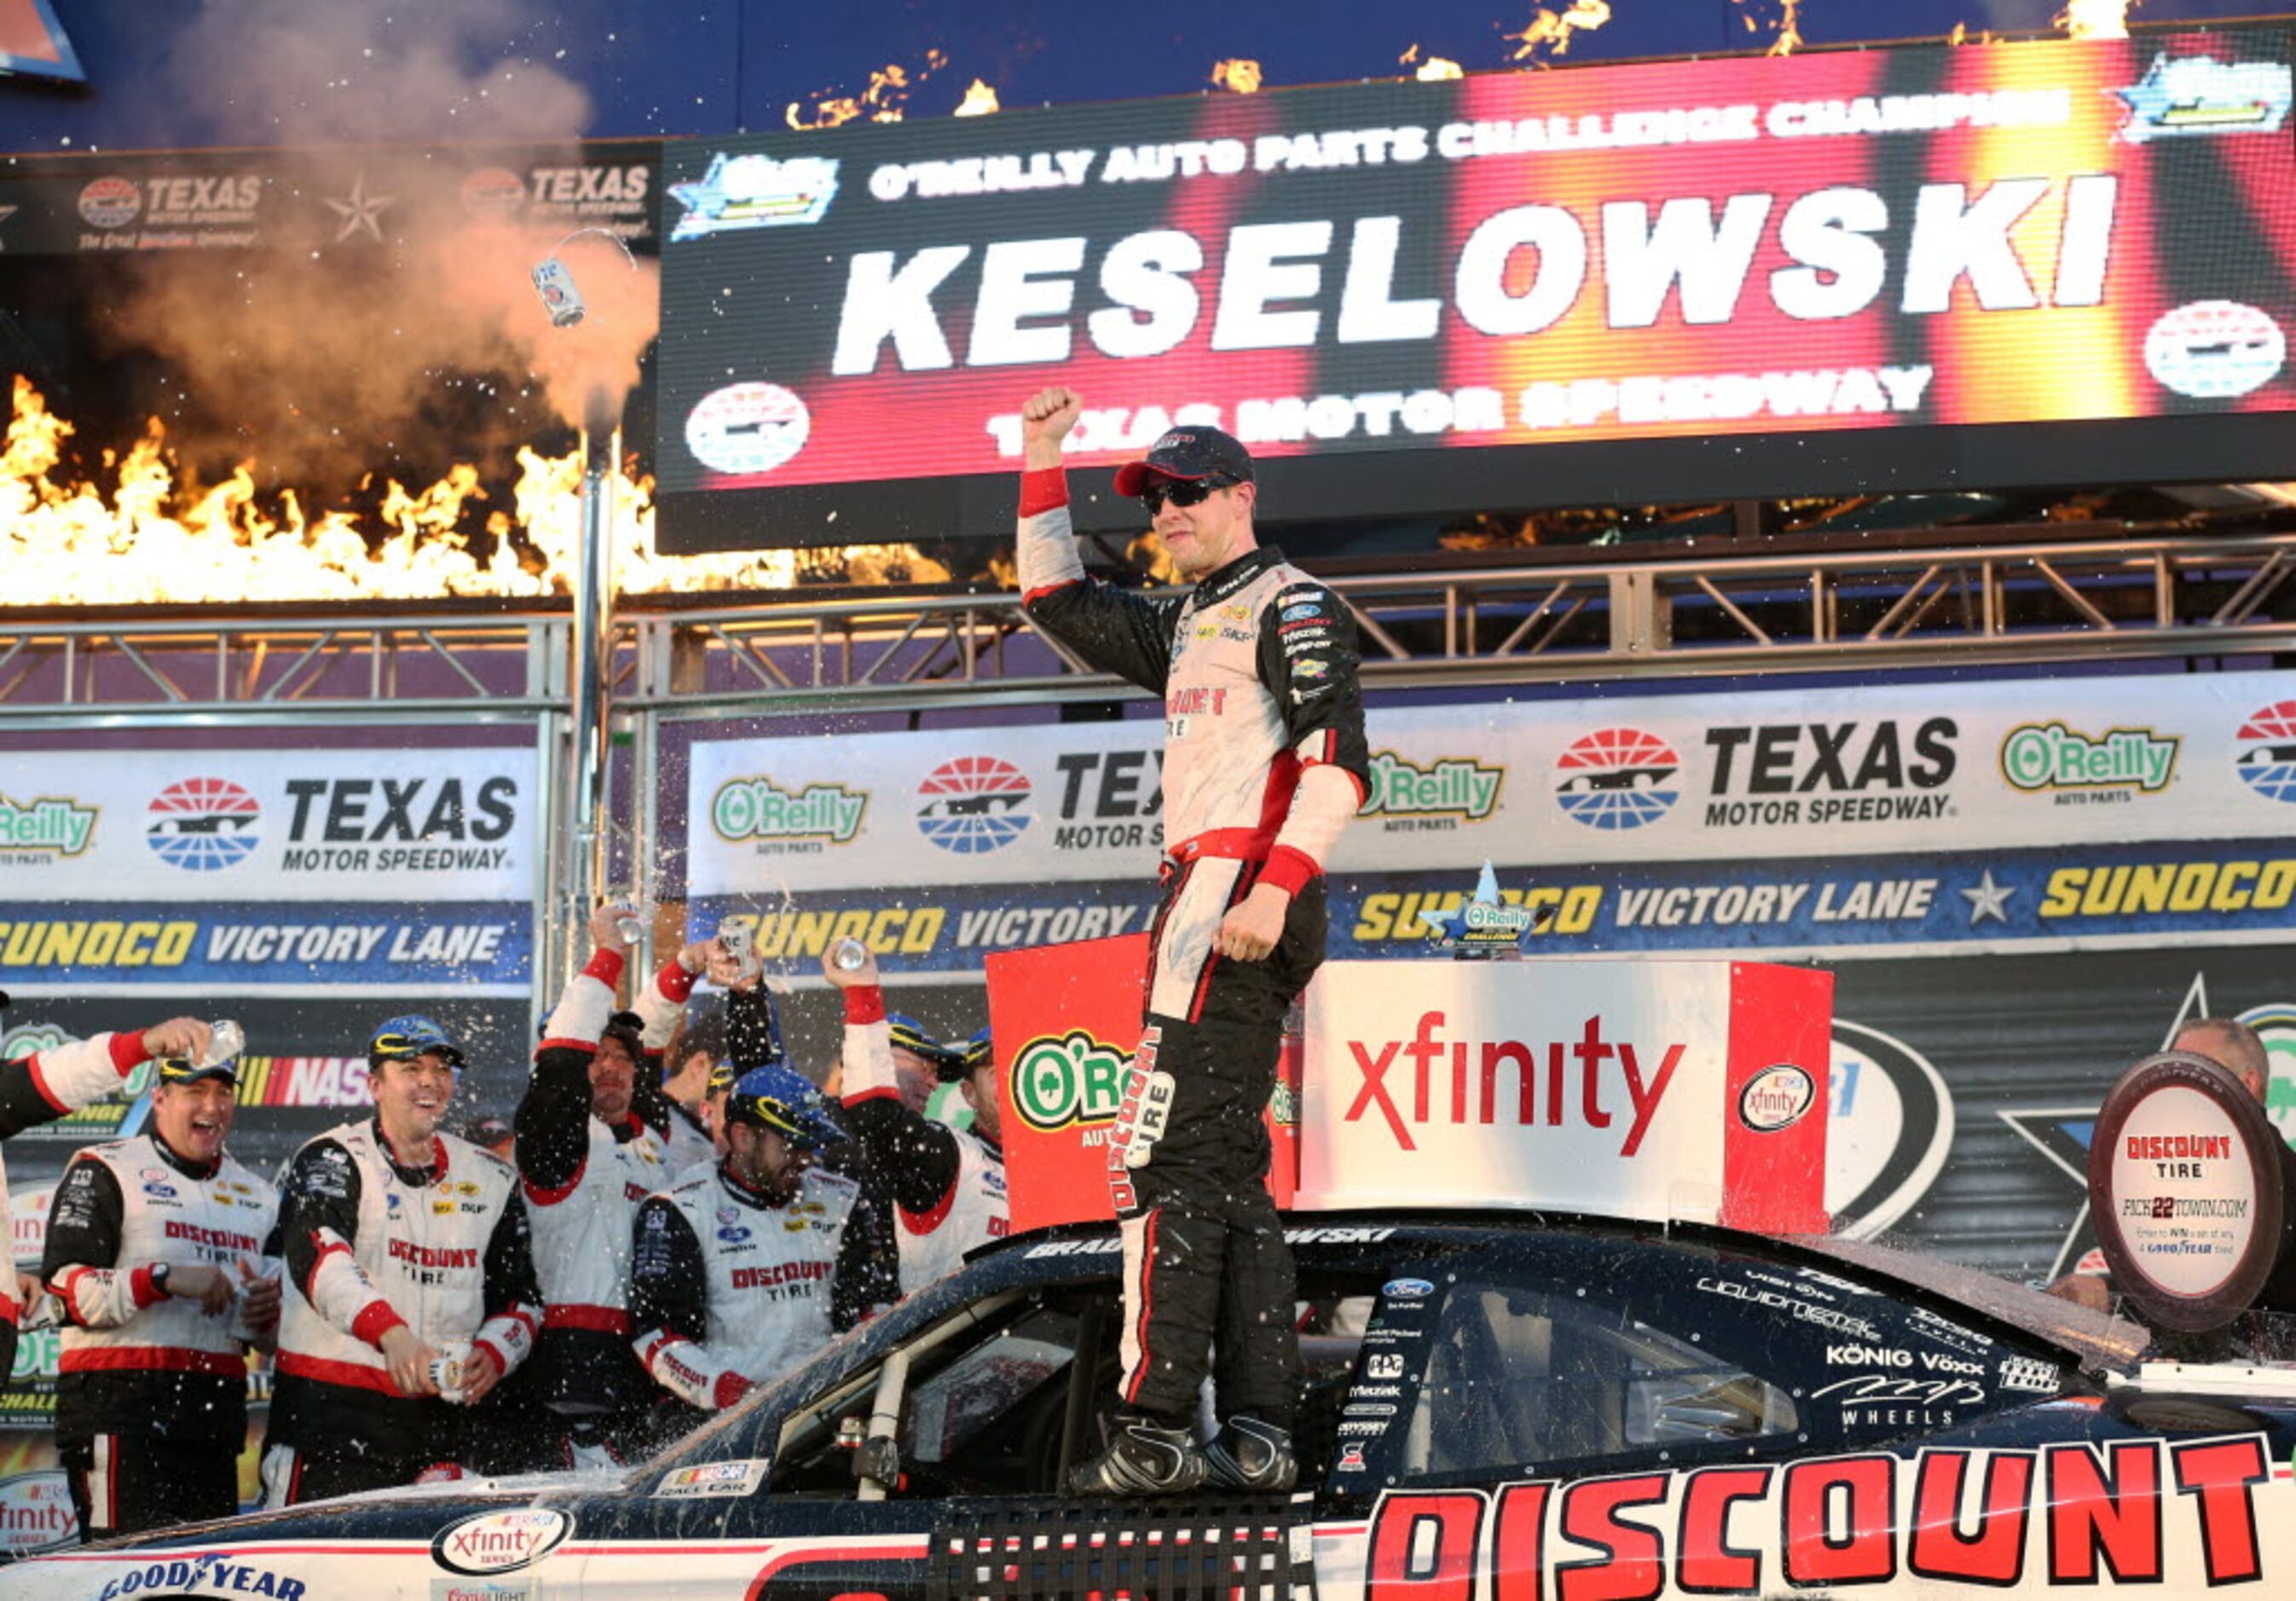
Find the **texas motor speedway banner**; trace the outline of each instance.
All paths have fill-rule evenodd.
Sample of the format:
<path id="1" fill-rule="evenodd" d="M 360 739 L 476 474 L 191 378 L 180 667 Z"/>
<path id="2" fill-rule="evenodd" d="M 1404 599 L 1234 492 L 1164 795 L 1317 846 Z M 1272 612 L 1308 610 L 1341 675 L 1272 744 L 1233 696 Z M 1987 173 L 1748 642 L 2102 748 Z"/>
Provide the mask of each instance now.
<path id="1" fill-rule="evenodd" d="M 457 749 L 417 751 L 276 751 L 11 752 L 0 784 L 0 987 L 25 995 L 164 990 L 526 996 L 531 946 L 536 758 L 524 749 Z"/>
<path id="2" fill-rule="evenodd" d="M 1331 865 L 1333 956 L 1410 955 L 1424 948 L 1428 915 L 1455 910 L 1482 862 L 1496 864 L 1504 894 L 1545 915 L 1534 953 L 1767 951 L 1812 956 L 2281 941 L 2296 927 L 2296 687 L 2271 673 L 1995 682 L 1416 708 L 1370 714 L 1373 792 Z M 752 915 L 767 956 L 807 959 L 845 933 L 866 939 L 897 971 L 973 971 L 988 949 L 1124 933 L 1144 926 L 1161 837 L 1160 723 L 1128 721 L 694 745 L 688 809 L 690 891 L 709 915 Z"/>

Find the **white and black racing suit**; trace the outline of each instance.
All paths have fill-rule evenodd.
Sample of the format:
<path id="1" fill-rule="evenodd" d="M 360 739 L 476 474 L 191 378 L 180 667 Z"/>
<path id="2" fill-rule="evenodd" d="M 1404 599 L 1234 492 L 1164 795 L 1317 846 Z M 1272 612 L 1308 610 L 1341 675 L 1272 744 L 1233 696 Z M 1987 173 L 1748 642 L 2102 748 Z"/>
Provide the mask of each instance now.
<path id="1" fill-rule="evenodd" d="M 881 1176 L 892 1201 L 900 1292 L 907 1295 L 962 1266 L 965 1252 L 1010 1232 L 1010 1211 L 1002 1151 L 985 1139 L 910 1110 L 899 1095 L 882 992 L 876 985 L 846 989 L 842 1088 L 846 1120 L 863 1170 Z"/>
<path id="2" fill-rule="evenodd" d="M 38 1051 L 27 1057 L 0 1062 L 0 1142 L 27 1129 L 51 1122 L 119 1090 L 125 1079 L 151 1057 L 140 1032 L 102 1032 L 87 1039 Z M 13 1272 L 0 1273 L 0 1372 L 12 1372 L 19 1320 L 22 1313 Z M 4 1164 L 0 1162 L 0 1238 L 12 1238 L 13 1227 Z"/>
<path id="3" fill-rule="evenodd" d="M 530 1353 L 541 1320 L 525 1209 L 511 1163 L 453 1136 L 434 1135 L 430 1162 L 419 1170 L 398 1163 L 373 1121 L 344 1124 L 307 1143 L 291 1161 L 281 1199 L 280 1228 L 286 1266 L 275 1396 L 264 1466 L 267 1505 L 282 1505 L 409 1483 L 435 1466 L 488 1466 L 495 1396 L 473 1408 L 398 1392 L 379 1348 L 385 1334 L 402 1324 L 434 1350 L 463 1342 L 487 1351 L 507 1375 Z"/>
<path id="4" fill-rule="evenodd" d="M 48 1220 L 41 1276 L 65 1315 L 56 1408 L 57 1444 L 85 1538 L 95 1539 L 236 1514 L 239 1503 L 236 1460 L 245 1445 L 248 1331 L 234 1305 L 210 1315 L 197 1300 L 170 1296 L 159 1269 L 216 1266 L 235 1285 L 250 1274 L 277 1277 L 276 1193 L 270 1184 L 227 1156 L 204 1165 L 180 1156 L 154 1132 L 82 1149 L 56 1188 Z"/>
<path id="5" fill-rule="evenodd" d="M 1284 1012 L 1323 959 L 1327 929 L 1322 866 L 1367 792 L 1368 770 L 1353 618 L 1338 598 L 1271 548 L 1251 549 L 1181 595 L 1147 596 L 1086 579 L 1071 535 L 1064 475 L 1058 468 L 1023 473 L 1018 552 L 1024 603 L 1032 621 L 1092 664 L 1164 696 L 1167 739 L 1161 782 L 1166 842 L 1162 898 L 1154 921 L 1143 1038 L 1109 1147 L 1111 1188 L 1122 1230 L 1127 1310 L 1121 1385 L 1126 1404 L 1168 1425 L 1191 1418 L 1216 1335 L 1220 1409 L 1289 1426 L 1299 1375 L 1292 1260 L 1265 1185 L 1271 1153 L 1262 1118 L 1273 1085 Z M 1212 945 L 1224 916 L 1262 882 L 1291 892 L 1282 940 L 1267 959 L 1225 961 Z"/>
<path id="6" fill-rule="evenodd" d="M 865 1288 L 870 1277 L 865 1240 L 847 1227 L 859 1195 L 855 1180 L 816 1169 L 805 1172 L 795 1195 L 779 1203 L 738 1182 L 720 1163 L 688 1174 L 666 1193 L 648 1198 L 637 1213 L 630 1300 L 637 1355 L 663 1389 L 701 1413 L 734 1406 L 756 1383 L 776 1375 L 862 1319 L 872 1309 Z"/>

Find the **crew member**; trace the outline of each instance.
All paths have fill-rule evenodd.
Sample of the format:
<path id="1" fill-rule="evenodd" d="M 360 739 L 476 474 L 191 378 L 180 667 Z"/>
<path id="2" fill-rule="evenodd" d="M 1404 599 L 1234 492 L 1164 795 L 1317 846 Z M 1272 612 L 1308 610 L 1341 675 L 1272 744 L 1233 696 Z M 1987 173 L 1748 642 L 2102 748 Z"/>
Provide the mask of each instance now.
<path id="1" fill-rule="evenodd" d="M 541 1318 L 525 1208 L 511 1163 L 439 1129 L 455 1090 L 463 1055 L 435 1021 L 411 1014 L 385 1022 L 368 1044 L 373 1118 L 343 1124 L 305 1144 L 291 1160 L 282 1195 L 280 1226 L 287 1269 L 274 1404 L 263 1466 L 266 1505 L 280 1506 L 410 1483 L 430 1472 L 451 1473 L 481 1463 L 489 1448 L 480 1403 L 531 1351 Z"/>
<path id="2" fill-rule="evenodd" d="M 1073 391 L 1048 388 L 1025 403 L 1018 560 L 1029 618 L 1092 664 L 1164 696 L 1168 742 L 1161 781 L 1168 853 L 1154 924 L 1143 1039 L 1109 1151 L 1111 1188 L 1123 1236 L 1126 1318 L 1119 1412 L 1104 1452 L 1071 1470 L 1077 1493 L 1145 1493 L 1189 1490 L 1210 1472 L 1223 1485 L 1256 1490 L 1288 1488 L 1297 1475 L 1289 1434 L 1300 1376 L 1292 1260 L 1265 1183 L 1272 1152 L 1261 1118 L 1272 1090 L 1283 1014 L 1323 958 L 1327 928 L 1323 865 L 1367 792 L 1368 767 L 1351 615 L 1331 592 L 1257 541 L 1255 465 L 1241 443 L 1213 427 L 1180 425 L 1116 474 L 1117 493 L 1139 498 L 1191 595 L 1152 597 L 1086 579 L 1071 533 L 1061 450 L 1080 409 Z M 1201 1454 L 1188 1434 L 1216 1328 L 1221 1432 Z"/>
<path id="3" fill-rule="evenodd" d="M 280 1312 L 279 1260 L 266 1254 L 278 1210 L 276 1191 L 225 1152 L 236 1107 L 237 1063 L 160 1058 L 146 1133 L 79 1151 L 54 1192 L 41 1272 L 65 1314 L 56 1407 L 56 1441 L 84 1539 L 93 1539 L 234 1515 L 239 1507 L 236 1460 L 246 1441 L 247 1345 L 271 1349 Z"/>
<path id="4" fill-rule="evenodd" d="M 640 1205 L 636 1224 L 630 1305 L 639 1359 L 665 1391 L 701 1413 L 734 1407 L 762 1378 L 808 1355 L 866 1316 L 875 1304 L 865 1240 L 849 1223 L 859 1195 L 856 1181 L 816 1168 L 815 1153 L 842 1134 L 814 1086 L 786 1064 L 747 1071 L 726 1096 L 726 1156 Z"/>
<path id="5" fill-rule="evenodd" d="M 1010 1232 L 1010 1215 L 1001 1143 L 1001 1099 L 987 1030 L 981 1030 L 962 1052 L 947 1053 L 941 1076 L 955 1084 L 974 1116 L 971 1131 L 961 1130 L 922 1114 L 901 1091 L 876 959 L 870 954 L 861 967 L 849 970 L 824 956 L 824 973 L 843 994 L 846 1017 L 840 1086 L 845 1111 L 865 1171 L 882 1178 L 893 1203 L 900 1290 L 909 1294 L 960 1267 L 966 1252 Z"/>
<path id="6" fill-rule="evenodd" d="M 175 1018 L 136 1032 L 107 1032 L 0 1063 L 0 1141 L 55 1120 L 117 1091 L 135 1070 L 156 1056 L 205 1057 L 211 1038 L 209 1024 L 191 1018 Z M 15 1274 L 0 1274 L 0 1372 L 12 1372 L 21 1302 Z M 0 1163 L 0 1238 L 12 1238 L 12 1222 L 4 1165 Z M 22 1280 L 22 1294 L 37 1294 L 37 1283 L 28 1277 Z"/>

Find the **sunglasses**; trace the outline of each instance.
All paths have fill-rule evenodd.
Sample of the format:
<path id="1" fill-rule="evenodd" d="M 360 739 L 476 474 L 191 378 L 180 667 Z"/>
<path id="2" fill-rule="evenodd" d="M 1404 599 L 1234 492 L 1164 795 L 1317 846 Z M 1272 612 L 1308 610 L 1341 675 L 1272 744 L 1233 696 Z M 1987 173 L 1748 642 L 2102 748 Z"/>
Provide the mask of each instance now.
<path id="1" fill-rule="evenodd" d="M 1234 486 L 1232 480 L 1207 479 L 1201 480 L 1166 480 L 1151 482 L 1137 497 L 1152 516 L 1160 513 L 1167 502 L 1183 508 L 1194 506 L 1207 500 L 1213 492 Z"/>

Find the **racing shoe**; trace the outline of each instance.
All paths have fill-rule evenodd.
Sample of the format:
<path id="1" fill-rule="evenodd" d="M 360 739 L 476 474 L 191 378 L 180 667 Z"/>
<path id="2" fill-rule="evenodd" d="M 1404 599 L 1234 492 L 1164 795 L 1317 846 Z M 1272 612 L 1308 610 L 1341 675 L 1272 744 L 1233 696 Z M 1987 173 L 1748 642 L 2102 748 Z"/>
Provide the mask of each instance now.
<path id="1" fill-rule="evenodd" d="M 1282 1492 L 1290 1490 L 1297 1481 L 1298 1466 L 1288 1431 L 1246 1415 L 1229 1418 L 1212 1442 L 1203 1449 L 1211 1481 L 1216 1486 L 1250 1492 Z"/>
<path id="2" fill-rule="evenodd" d="M 1183 1494 L 1201 1487 L 1208 1472 L 1207 1459 L 1185 1428 L 1165 1427 L 1137 1415 L 1121 1414 L 1111 1420 L 1110 1442 L 1100 1456 L 1070 1466 L 1066 1482 L 1069 1492 L 1078 1496 Z"/>

